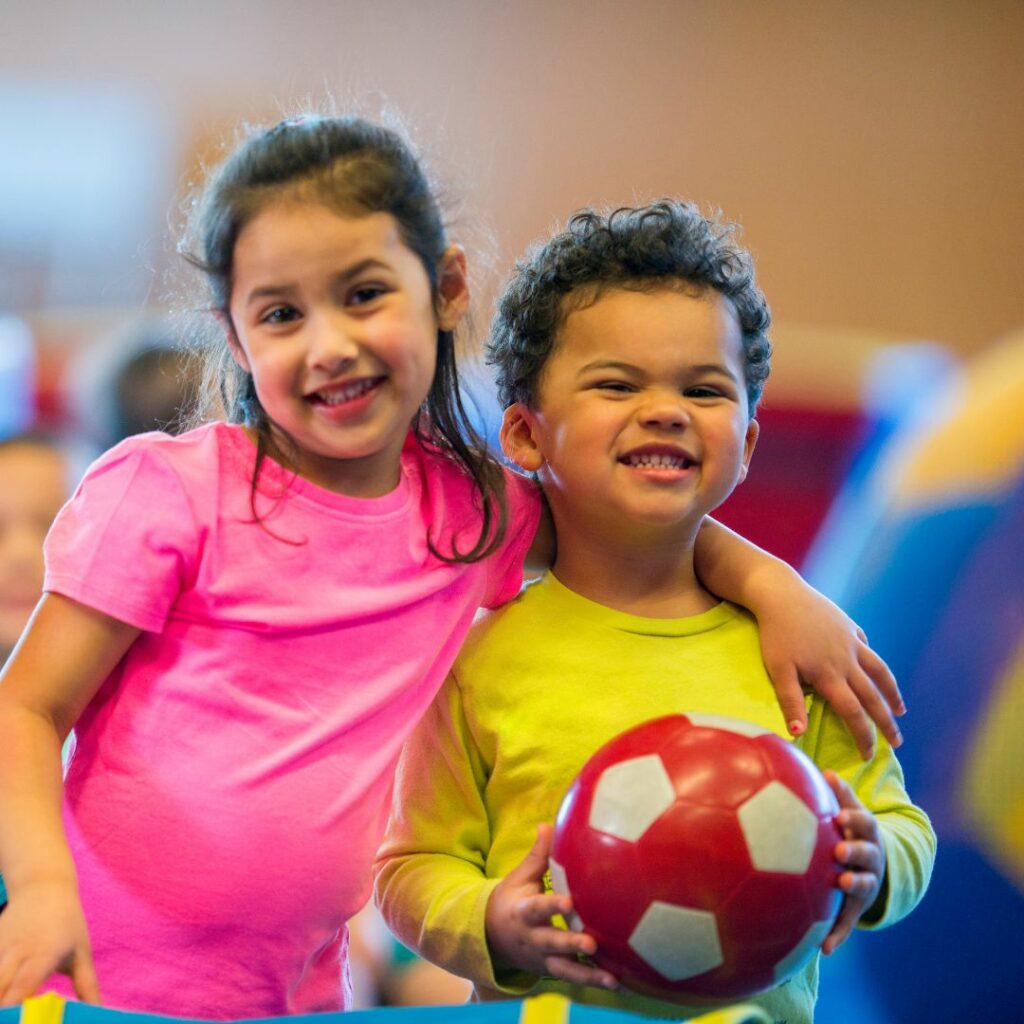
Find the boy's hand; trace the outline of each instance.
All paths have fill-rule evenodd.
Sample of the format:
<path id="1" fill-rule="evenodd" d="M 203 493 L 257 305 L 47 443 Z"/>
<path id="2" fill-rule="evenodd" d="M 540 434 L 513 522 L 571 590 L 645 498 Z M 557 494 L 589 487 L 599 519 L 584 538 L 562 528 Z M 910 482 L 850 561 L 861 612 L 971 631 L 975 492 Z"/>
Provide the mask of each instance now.
<path id="1" fill-rule="evenodd" d="M 617 979 L 607 971 L 579 962 L 577 954 L 592 955 L 597 947 L 592 936 L 556 927 L 550 923 L 553 914 L 567 914 L 572 910 L 569 896 L 543 892 L 543 877 L 548 865 L 552 832 L 551 825 L 541 824 L 533 847 L 520 864 L 501 881 L 491 894 L 486 910 L 485 927 L 495 972 L 513 969 L 540 976 L 545 975 L 572 983 L 614 989 L 618 987 Z"/>
<path id="2" fill-rule="evenodd" d="M 837 882 L 844 895 L 842 906 L 834 926 L 822 945 L 823 953 L 830 954 L 846 940 L 864 913 L 872 907 L 881 892 L 886 870 L 886 857 L 876 817 L 862 805 L 849 785 L 832 771 L 825 771 L 825 777 L 837 797 L 841 808 L 837 821 L 845 838 L 835 846 L 835 860 L 844 868 Z"/>
<path id="3" fill-rule="evenodd" d="M 100 995 L 86 925 L 74 886 L 63 883 L 47 882 L 22 887 L 13 895 L 0 918 L 0 1007 L 12 1007 L 35 995 L 41 985 L 55 972 L 67 974 L 71 978 L 77 997 L 85 1003 L 100 1003 Z"/>
<path id="4" fill-rule="evenodd" d="M 800 735 L 806 730 L 807 718 L 801 679 L 813 687 L 846 723 L 862 756 L 868 760 L 874 753 L 874 734 L 870 719 L 874 721 L 894 748 L 903 741 L 893 715 L 906 711 L 897 684 L 886 663 L 869 647 L 864 633 L 840 608 L 793 574 L 798 585 L 786 585 L 783 591 L 775 590 L 770 604 L 753 610 L 758 620 L 762 655 L 791 734 Z"/>

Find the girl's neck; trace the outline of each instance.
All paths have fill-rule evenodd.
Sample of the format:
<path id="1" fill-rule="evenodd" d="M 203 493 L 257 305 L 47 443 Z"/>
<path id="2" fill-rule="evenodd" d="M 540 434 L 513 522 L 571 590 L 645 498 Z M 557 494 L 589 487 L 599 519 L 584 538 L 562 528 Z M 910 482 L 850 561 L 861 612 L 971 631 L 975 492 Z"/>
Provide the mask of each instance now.
<path id="1" fill-rule="evenodd" d="M 398 485 L 400 477 L 401 446 L 393 445 L 394 450 L 388 453 L 391 457 L 376 455 L 372 458 L 339 459 L 312 454 L 297 448 L 288 436 L 272 424 L 266 432 L 264 446 L 265 456 L 289 471 L 325 490 L 355 498 L 378 498 L 392 492 Z M 246 426 L 244 430 L 254 444 L 258 444 L 257 428 Z"/>
<path id="2" fill-rule="evenodd" d="M 582 536 L 580 530 L 558 530 L 557 554 L 551 571 L 564 586 L 588 599 L 618 611 L 651 618 L 680 618 L 703 613 L 719 603 L 719 599 L 705 589 L 696 576 L 693 565 L 693 539 L 679 538 L 677 543 L 624 541 L 618 538 L 613 542 Z"/>

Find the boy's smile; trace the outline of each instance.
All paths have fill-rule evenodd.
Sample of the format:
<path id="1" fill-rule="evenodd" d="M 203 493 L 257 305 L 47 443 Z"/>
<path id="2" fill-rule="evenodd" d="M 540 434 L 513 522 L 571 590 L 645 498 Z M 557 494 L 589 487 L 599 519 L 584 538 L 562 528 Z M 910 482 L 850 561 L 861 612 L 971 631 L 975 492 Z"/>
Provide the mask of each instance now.
<path id="1" fill-rule="evenodd" d="M 689 292 L 673 286 L 650 290 L 608 289 L 593 303 L 570 312 L 558 332 L 554 348 L 540 376 L 535 407 L 515 406 L 506 417 L 506 446 L 519 464 L 539 472 L 560 538 L 587 537 L 610 542 L 692 540 L 703 517 L 721 503 L 745 475 L 757 434 L 757 423 L 749 419 L 740 328 L 730 303 L 714 290 Z"/>

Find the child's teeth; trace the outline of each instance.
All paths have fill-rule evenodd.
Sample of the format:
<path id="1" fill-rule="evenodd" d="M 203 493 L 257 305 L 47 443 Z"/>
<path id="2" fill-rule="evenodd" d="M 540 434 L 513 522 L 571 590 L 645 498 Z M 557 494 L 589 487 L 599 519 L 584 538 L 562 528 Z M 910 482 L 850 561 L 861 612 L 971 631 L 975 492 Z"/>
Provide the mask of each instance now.
<path id="1" fill-rule="evenodd" d="M 685 468 L 687 460 L 682 457 L 664 454 L 643 454 L 630 457 L 630 461 L 632 465 L 644 468 Z"/>
<path id="2" fill-rule="evenodd" d="M 369 381 L 365 381 L 342 389 L 318 393 L 321 400 L 327 405 L 335 405 L 353 399 L 368 390 L 373 383 Z"/>

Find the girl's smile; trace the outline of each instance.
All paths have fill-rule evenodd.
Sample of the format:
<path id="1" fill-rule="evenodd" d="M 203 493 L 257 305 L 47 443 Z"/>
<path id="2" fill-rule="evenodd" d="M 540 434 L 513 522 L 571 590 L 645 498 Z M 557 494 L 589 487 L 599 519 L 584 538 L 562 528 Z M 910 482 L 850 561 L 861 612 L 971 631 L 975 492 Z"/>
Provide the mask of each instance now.
<path id="1" fill-rule="evenodd" d="M 434 375 L 438 329 L 454 329 L 468 301 L 462 252 L 453 247 L 443 256 L 436 304 L 429 278 L 418 256 L 404 244 L 396 220 L 385 212 L 346 217 L 321 204 L 297 201 L 270 203 L 243 226 L 235 246 L 233 282 L 229 305 L 232 351 L 239 364 L 252 375 L 258 397 L 284 454 L 294 461 L 299 474 L 324 487 L 354 496 L 375 497 L 392 490 L 398 482 L 399 458 L 406 435 L 426 397 Z"/>

